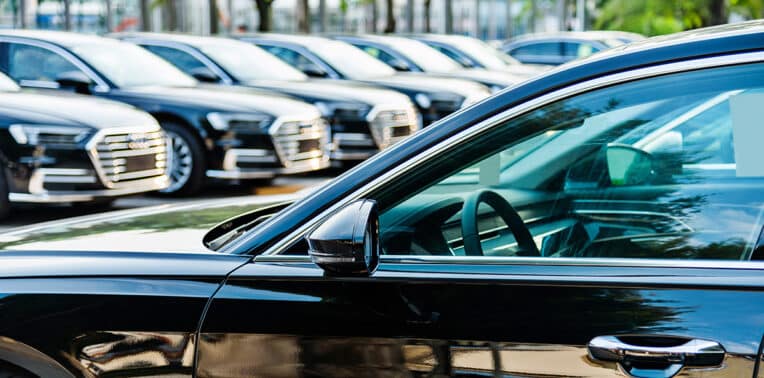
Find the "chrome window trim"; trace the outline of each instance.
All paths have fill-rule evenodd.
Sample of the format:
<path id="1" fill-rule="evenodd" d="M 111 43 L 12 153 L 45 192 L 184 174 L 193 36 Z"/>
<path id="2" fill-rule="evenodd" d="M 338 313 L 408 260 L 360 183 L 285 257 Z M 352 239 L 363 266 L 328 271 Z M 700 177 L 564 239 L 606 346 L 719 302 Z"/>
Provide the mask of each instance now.
<path id="1" fill-rule="evenodd" d="M 511 118 L 563 99 L 597 89 L 636 80 L 683 72 L 760 62 L 764 61 L 764 52 L 750 52 L 705 58 L 662 64 L 603 76 L 566 87 L 527 101 L 480 122 L 475 125 L 452 136 L 419 154 L 419 158 L 407 160 L 393 169 L 379 176 L 351 194 L 336 202 L 331 206 L 299 227 L 264 251 L 260 256 L 278 255 L 284 251 L 331 214 L 347 204 L 361 198 L 385 183 L 427 162 L 439 153 L 464 140 L 475 136 Z M 717 267 L 723 265 L 718 261 L 713 260 L 681 262 L 677 260 L 666 261 L 658 260 L 662 265 L 670 266 Z M 546 265 L 552 263 L 549 258 L 539 260 L 531 258 L 501 258 L 508 263 L 526 261 Z M 654 263 L 649 259 L 631 259 L 625 263 L 630 266 L 640 266 L 639 262 Z M 245 237 L 231 246 L 231 250 L 238 248 L 249 239 Z M 319 189 L 304 200 L 314 198 L 326 189 Z M 453 257 L 440 257 L 444 262 L 453 261 Z M 624 260 L 608 259 L 609 265 L 617 265 L 613 262 Z M 405 261 L 423 261 L 408 256 Z M 757 263 L 746 262 L 747 266 L 759 267 Z M 590 259 L 578 259 L 587 260 L 575 265 L 586 265 Z M 394 145 L 390 149 L 398 148 L 401 145 Z M 760 269 L 764 269 L 763 263 Z"/>
<path id="2" fill-rule="evenodd" d="M 0 42 L 26 45 L 41 48 L 52 52 L 60 56 L 81 70 L 87 76 L 96 83 L 94 90 L 98 92 L 106 92 L 112 88 L 92 69 L 85 64 L 80 58 L 68 50 L 49 42 L 23 38 L 17 38 L 10 36 L 0 36 Z M 53 80 L 54 88 L 59 88 L 59 84 L 54 81 Z M 35 82 L 49 83 L 46 81 L 34 80 Z"/>

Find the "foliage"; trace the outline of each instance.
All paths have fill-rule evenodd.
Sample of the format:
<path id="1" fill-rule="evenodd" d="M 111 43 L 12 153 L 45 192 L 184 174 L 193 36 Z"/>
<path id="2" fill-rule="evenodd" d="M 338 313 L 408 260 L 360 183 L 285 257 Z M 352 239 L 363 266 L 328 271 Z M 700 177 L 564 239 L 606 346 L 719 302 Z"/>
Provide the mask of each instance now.
<path id="1" fill-rule="evenodd" d="M 644 0 L 640 1 L 628 0 L 597 0 L 597 7 L 599 11 L 594 23 L 594 29 L 631 31 L 647 35 L 661 35 L 716 24 L 720 20 L 726 20 L 727 15 L 733 12 L 747 18 L 757 18 L 761 16 L 763 0 Z"/>

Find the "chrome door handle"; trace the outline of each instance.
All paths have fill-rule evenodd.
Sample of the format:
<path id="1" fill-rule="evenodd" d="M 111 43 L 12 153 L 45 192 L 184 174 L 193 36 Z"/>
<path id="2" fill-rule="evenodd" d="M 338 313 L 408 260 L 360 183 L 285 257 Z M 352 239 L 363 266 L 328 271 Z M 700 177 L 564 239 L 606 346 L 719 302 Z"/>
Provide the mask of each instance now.
<path id="1" fill-rule="evenodd" d="M 708 340 L 661 336 L 639 336 L 626 335 L 622 336 L 599 336 L 591 340 L 588 345 L 589 358 L 594 361 L 615 362 L 627 373 L 634 377 L 673 377 L 684 367 L 712 367 L 721 365 L 726 353 L 723 347 L 717 342 Z"/>

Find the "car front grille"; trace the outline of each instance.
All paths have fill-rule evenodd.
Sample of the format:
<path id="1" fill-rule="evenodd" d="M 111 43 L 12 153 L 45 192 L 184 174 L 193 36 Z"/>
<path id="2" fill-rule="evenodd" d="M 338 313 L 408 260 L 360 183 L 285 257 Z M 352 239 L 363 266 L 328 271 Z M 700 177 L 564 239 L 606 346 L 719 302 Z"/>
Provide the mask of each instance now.
<path id="1" fill-rule="evenodd" d="M 412 107 L 407 109 L 387 109 L 377 111 L 370 122 L 371 133 L 374 140 L 380 149 L 384 149 L 405 138 L 417 131 L 418 126 L 416 110 Z"/>
<path id="2" fill-rule="evenodd" d="M 165 134 L 160 130 L 146 131 L 137 127 L 135 131 L 122 129 L 117 133 L 105 133 L 96 135 L 97 140 L 94 154 L 100 169 L 101 177 L 109 184 L 117 183 L 148 178 L 165 174 L 167 163 L 167 150 Z"/>
<path id="3" fill-rule="evenodd" d="M 283 165 L 288 167 L 292 164 L 311 159 L 323 157 L 326 152 L 329 134 L 329 128 L 326 122 L 320 118 L 303 121 L 289 121 L 278 124 L 273 135 L 276 152 Z"/>

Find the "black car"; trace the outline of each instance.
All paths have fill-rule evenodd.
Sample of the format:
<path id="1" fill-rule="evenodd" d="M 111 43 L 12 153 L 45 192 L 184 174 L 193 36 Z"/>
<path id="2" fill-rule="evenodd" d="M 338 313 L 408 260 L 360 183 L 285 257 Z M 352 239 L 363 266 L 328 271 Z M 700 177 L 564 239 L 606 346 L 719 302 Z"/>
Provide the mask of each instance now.
<path id="1" fill-rule="evenodd" d="M 338 161 L 360 161 L 416 132 L 420 127 L 417 110 L 407 96 L 397 92 L 358 83 L 316 79 L 309 80 L 306 75 L 265 51 L 249 43 L 229 39 L 172 34 L 140 33 L 114 35 L 122 39 L 139 45 L 167 60 L 183 71 L 201 81 L 221 84 L 253 87 L 275 91 L 298 98 L 317 106 L 329 123 L 332 131 L 332 159 Z"/>
<path id="2" fill-rule="evenodd" d="M 426 44 L 459 63 L 465 68 L 479 68 L 488 70 L 509 72 L 521 78 L 528 78 L 540 74 L 546 70 L 548 66 L 523 64 L 499 50 L 476 38 L 462 35 L 428 34 L 415 34 L 408 37 Z"/>
<path id="3" fill-rule="evenodd" d="M 239 35 L 234 37 L 261 47 L 311 77 L 332 79 L 349 80 L 366 83 L 391 89 L 404 93 L 414 102 L 423 118 L 423 127 L 490 95 L 489 90 L 484 86 L 465 80 L 431 77 L 421 74 L 396 74 L 396 71 L 349 44 L 343 42 L 315 36 L 272 34 L 258 34 L 254 35 Z"/>
<path id="4" fill-rule="evenodd" d="M 125 104 L 81 96 L 55 96 L 24 92 L 7 76 L 0 74 L 0 219 L 9 216 L 11 203 L 48 203 L 97 202 L 104 204 L 119 196 L 161 190 L 169 185 L 166 169 L 166 144 L 164 135 L 158 123 L 148 114 Z"/>
<path id="5" fill-rule="evenodd" d="M 513 58 L 525 64 L 552 65 L 559 65 L 573 60 L 587 57 L 594 53 L 644 39 L 641 35 L 633 33 L 605 31 L 589 31 L 585 32 L 569 32 L 547 33 L 524 35 L 511 40 L 502 46 L 501 50 Z"/>
<path id="6" fill-rule="evenodd" d="M 201 87 L 197 81 L 156 56 L 135 45 L 108 38 L 53 31 L 3 30 L 0 34 L 0 69 L 24 87 L 72 91 L 129 103 L 148 112 L 157 119 L 172 141 L 170 164 L 170 185 L 164 192 L 182 194 L 192 194 L 199 190 L 208 178 L 232 180 L 267 179 L 279 175 L 317 170 L 329 166 L 328 143 L 328 129 L 317 108 L 309 104 L 285 97 L 277 93 L 243 88 Z"/>
<path id="7" fill-rule="evenodd" d="M 176 375 L 204 377 L 497 376 L 550 377 L 756 377 L 761 364 L 764 329 L 764 217 L 764 168 L 761 164 L 759 108 L 764 96 L 764 21 L 687 32 L 601 54 L 504 91 L 406 139 L 294 203 L 251 204 L 255 210 L 219 223 L 205 234 L 196 224 L 209 225 L 231 213 L 231 204 L 206 204 L 206 217 L 199 208 L 151 209 L 82 222 L 75 221 L 1 235 L 0 352 L 3 370 L 47 376 L 99 376 Z M 79 242 L 85 250 L 69 251 L 53 245 Z M 123 235 L 110 244 L 107 235 Z M 118 243 L 132 235 L 129 247 Z"/>
<path id="8" fill-rule="evenodd" d="M 407 72 L 417 72 L 435 76 L 456 78 L 473 81 L 485 85 L 495 92 L 526 79 L 528 75 L 516 74 L 505 71 L 491 71 L 480 68 L 465 69 L 456 61 L 428 45 L 417 40 L 391 35 L 336 35 L 335 39 L 342 40 L 355 46 L 398 71 Z"/>

